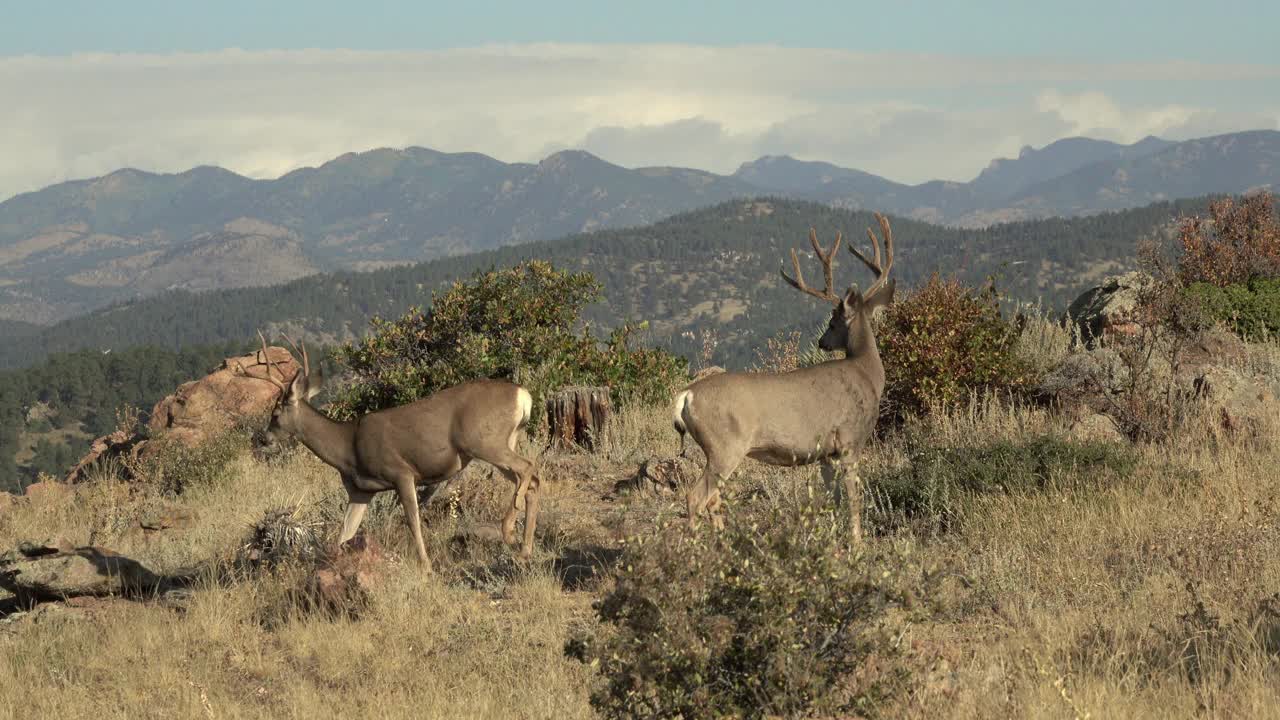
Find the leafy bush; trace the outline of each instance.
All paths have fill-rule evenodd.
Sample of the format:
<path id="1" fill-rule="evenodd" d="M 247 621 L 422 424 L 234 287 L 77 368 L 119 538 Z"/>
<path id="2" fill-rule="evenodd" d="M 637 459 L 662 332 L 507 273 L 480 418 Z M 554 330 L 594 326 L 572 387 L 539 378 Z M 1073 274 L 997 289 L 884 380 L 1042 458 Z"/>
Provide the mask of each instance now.
<path id="1" fill-rule="evenodd" d="M 1211 203 L 1209 209 L 1211 218 L 1209 222 L 1198 216 L 1181 219 L 1179 239 L 1183 253 L 1179 260 L 1179 275 L 1184 285 L 1205 283 L 1219 287 L 1242 284 L 1258 277 L 1271 278 L 1280 277 L 1280 224 L 1275 215 L 1275 200 L 1268 191 L 1247 196 L 1237 202 L 1229 198 Z"/>
<path id="2" fill-rule="evenodd" d="M 1018 328 L 1002 317 L 994 287 L 979 291 L 952 280 L 942 280 L 935 273 L 925 285 L 887 308 L 877 327 L 877 338 L 886 373 L 884 412 L 897 417 L 909 414 L 924 414 L 932 408 L 966 400 L 974 390 L 1020 388 L 1029 382 L 1031 372 L 1017 352 Z"/>
<path id="3" fill-rule="evenodd" d="M 1205 312 L 1213 320 L 1223 322 L 1242 338 L 1255 341 L 1278 336 L 1280 332 L 1280 278 L 1269 278 L 1254 277 L 1246 283 L 1233 284 L 1221 287 L 1205 282 L 1197 282 L 1187 288 L 1187 292 L 1198 301 Z"/>
<path id="4" fill-rule="evenodd" d="M 905 687 L 907 670 L 893 659 L 897 652 L 888 612 L 894 608 L 918 608 L 913 599 L 926 596 L 924 576 L 904 555 L 852 546 L 848 541 L 845 510 L 818 493 L 821 500 L 806 502 L 799 509 L 772 504 L 752 519 L 740 511 L 727 517 L 725 531 L 688 532 L 684 526 L 659 528 L 652 536 L 630 540 L 619 562 L 615 587 L 596 604 L 601 634 L 576 649 L 600 671 L 603 681 L 592 695 L 592 704 L 607 717 L 751 717 L 846 713 L 874 717 L 879 706 Z"/>
<path id="5" fill-rule="evenodd" d="M 666 401 L 669 390 L 685 375 L 685 361 L 661 350 L 629 347 L 629 341 L 642 326 L 623 325 L 601 344 L 581 323 L 582 310 L 600 297 L 601 286 L 590 274 L 561 271 L 542 261 L 529 261 L 510 269 L 479 272 L 434 298 L 429 309 L 414 308 L 397 321 L 373 320 L 370 336 L 337 349 L 337 359 L 354 373 L 355 380 L 339 392 L 333 405 L 336 415 L 348 417 L 412 401 L 461 382 L 483 378 L 508 378 L 527 386 L 538 402 L 543 393 L 568 384 L 604 384 L 612 387 L 615 403 Z"/>
<path id="6" fill-rule="evenodd" d="M 1129 446 L 1097 440 L 1075 441 L 1046 434 L 1023 442 L 1002 440 L 974 447 L 942 447 L 915 438 L 908 445 L 908 464 L 867 476 L 870 493 L 878 499 L 872 520 L 882 528 L 922 521 L 936 531 L 946 531 L 959 519 L 964 501 L 973 495 L 985 493 L 1011 493 L 1041 490 L 1081 478 L 1096 482 L 1131 474 L 1137 466 L 1137 453 Z"/>

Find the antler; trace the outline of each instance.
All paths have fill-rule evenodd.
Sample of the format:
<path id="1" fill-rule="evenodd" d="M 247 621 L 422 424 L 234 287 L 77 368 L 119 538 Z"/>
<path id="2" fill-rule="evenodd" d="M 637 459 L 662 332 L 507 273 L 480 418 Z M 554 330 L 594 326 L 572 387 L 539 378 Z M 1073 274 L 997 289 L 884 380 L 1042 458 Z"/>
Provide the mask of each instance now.
<path id="1" fill-rule="evenodd" d="M 893 264 L 893 242 L 891 229 L 888 219 L 877 211 L 874 215 L 878 221 L 884 238 L 885 254 L 885 264 L 881 264 L 881 252 L 878 239 L 871 228 L 866 229 L 874 251 L 874 261 L 870 260 L 851 243 L 848 247 L 849 251 L 865 264 L 876 276 L 874 283 L 862 296 L 869 297 L 886 284 L 890 270 Z"/>
<path id="2" fill-rule="evenodd" d="M 833 291 L 833 270 L 832 265 L 835 254 L 842 241 L 842 234 L 837 232 L 836 238 L 830 249 L 824 251 L 817 239 L 816 230 L 811 228 L 809 234 L 809 239 L 819 260 L 823 267 L 825 286 L 821 292 L 811 288 L 805 283 L 796 251 L 793 247 L 790 253 L 795 275 L 794 279 L 786 275 L 785 271 L 779 271 L 786 282 L 796 289 L 823 300 L 833 303 L 839 302 L 840 298 Z"/>
<path id="3" fill-rule="evenodd" d="M 305 346 L 305 337 L 301 342 L 301 347 L 296 343 L 286 334 L 282 334 L 286 341 L 293 347 L 294 351 L 302 356 L 303 362 L 303 376 L 309 379 L 311 374 L 309 364 L 309 358 Z"/>
<path id="4" fill-rule="evenodd" d="M 271 374 L 271 369 L 278 371 L 283 379 L 284 373 L 277 368 L 275 366 L 269 355 L 267 342 L 259 329 L 258 335 L 262 343 L 262 348 L 263 356 L 266 361 L 268 368 L 265 379 L 257 376 L 249 374 L 241 363 L 237 359 L 235 362 L 239 369 L 241 374 L 247 377 L 269 381 L 282 391 L 281 392 L 287 394 L 288 390 L 282 381 L 274 379 Z"/>

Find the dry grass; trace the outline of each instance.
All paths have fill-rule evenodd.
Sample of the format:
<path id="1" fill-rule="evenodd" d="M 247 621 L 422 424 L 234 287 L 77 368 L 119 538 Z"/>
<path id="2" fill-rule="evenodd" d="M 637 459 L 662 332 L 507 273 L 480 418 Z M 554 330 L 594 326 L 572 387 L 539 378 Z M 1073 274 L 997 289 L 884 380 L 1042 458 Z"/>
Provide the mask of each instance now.
<path id="1" fill-rule="evenodd" d="M 157 603 L 116 602 L 81 610 L 38 612 L 0 628 L 0 717 L 476 717 L 588 717 L 592 669 L 562 654 L 571 629 L 588 625 L 611 551 L 626 534 L 682 512 L 678 497 L 644 498 L 613 493 L 613 485 L 649 456 L 674 454 L 677 443 L 666 407 L 629 410 L 614 420 L 605 452 L 591 457 L 552 453 L 544 456 L 545 491 L 537 552 L 527 567 L 498 545 L 452 542 L 459 527 L 497 521 L 511 488 L 478 466 L 461 481 L 456 501 L 439 503 L 425 511 L 436 576 L 423 579 L 412 563 L 400 510 L 381 497 L 365 522 L 370 533 L 393 553 L 389 577 L 359 619 L 334 619 L 307 613 L 287 600 L 301 572 L 291 569 L 235 580 L 207 572 L 182 612 Z M 946 585 L 942 614 L 907 634 L 914 691 L 885 710 L 888 716 L 924 718 L 1015 717 L 1278 717 L 1280 621 L 1263 602 L 1280 591 L 1279 450 L 1272 427 L 1264 438 L 1248 442 L 1211 432 L 1186 433 L 1167 445 L 1141 446 L 1137 471 L 1102 487 L 986 495 L 968 505 L 963 523 L 946 534 L 926 537 L 904 532 L 870 541 L 898 544 L 965 580 Z M 233 557 L 252 523 L 274 507 L 294 506 L 335 533 L 343 502 L 335 474 L 302 450 L 271 466 L 241 454 L 219 479 L 165 500 L 146 487 L 103 480 L 84 486 L 71 501 L 29 502 L 0 515 L 0 547 L 53 534 L 115 548 L 162 572 L 217 566 Z M 1024 439 L 1064 429 L 1066 420 L 1038 410 L 989 399 L 909 430 L 946 446 Z M 785 501 L 786 489 L 810 470 L 784 471 L 748 462 L 727 495 L 727 504 Z M 137 513 L 166 502 L 196 512 L 195 526 L 146 535 L 137 529 Z M 903 462 L 902 440 L 895 435 L 868 450 L 863 474 Z M 1250 359 L 1259 366 L 1277 363 L 1272 348 Z"/>

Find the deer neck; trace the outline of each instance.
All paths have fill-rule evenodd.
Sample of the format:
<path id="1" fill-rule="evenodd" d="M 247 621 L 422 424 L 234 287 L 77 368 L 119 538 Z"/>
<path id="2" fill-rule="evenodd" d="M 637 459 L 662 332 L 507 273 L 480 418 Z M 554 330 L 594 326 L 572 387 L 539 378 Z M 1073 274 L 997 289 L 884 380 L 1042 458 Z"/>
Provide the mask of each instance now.
<path id="1" fill-rule="evenodd" d="M 321 460 L 345 474 L 353 473 L 356 469 L 355 442 L 356 423 L 334 421 L 314 408 L 305 400 L 298 403 L 298 431 L 294 435 Z"/>
<path id="2" fill-rule="evenodd" d="M 871 383 L 878 397 L 882 395 L 886 380 L 884 367 L 878 350 L 878 346 L 868 317 L 864 315 L 851 325 L 846 348 L 846 361 L 863 373 Z"/>

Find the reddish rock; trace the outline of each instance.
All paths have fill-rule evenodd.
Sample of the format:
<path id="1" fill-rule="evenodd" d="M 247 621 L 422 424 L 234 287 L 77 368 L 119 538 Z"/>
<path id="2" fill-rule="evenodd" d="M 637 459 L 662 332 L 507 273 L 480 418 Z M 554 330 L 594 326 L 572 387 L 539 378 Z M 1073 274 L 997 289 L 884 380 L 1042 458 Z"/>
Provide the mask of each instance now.
<path id="1" fill-rule="evenodd" d="M 261 350 L 249 355 L 226 359 L 219 369 L 200 380 L 186 383 L 154 406 L 148 425 L 153 435 L 163 434 L 190 447 L 195 447 L 210 438 L 229 429 L 240 420 L 264 415 L 272 408 L 279 396 L 279 390 L 273 385 L 256 378 L 265 378 L 270 370 Z M 276 371 L 270 371 L 273 378 L 288 383 L 301 368 L 287 349 L 273 346 L 267 349 Z M 240 374 L 241 366 L 248 377 Z"/>
<path id="2" fill-rule="evenodd" d="M 373 540 L 364 535 L 359 535 L 329 555 L 312 574 L 307 583 L 308 597 L 315 608 L 338 614 L 355 615 L 367 605 L 372 593 L 384 580 L 385 556 L 379 545 Z"/>
<path id="3" fill-rule="evenodd" d="M 267 376 L 268 368 L 262 350 L 248 355 L 228 358 L 214 371 L 202 379 L 185 383 L 153 407 L 148 427 L 153 437 L 166 437 L 192 448 L 230 429 L 239 422 L 263 416 L 272 408 L 279 395 L 278 387 L 259 379 Z M 67 483 L 83 482 L 93 465 L 111 458 L 122 458 L 126 469 L 139 459 L 147 457 L 153 445 L 139 435 L 122 430 L 94 440 L 89 453 L 80 460 L 67 477 Z M 275 368 L 270 376 L 289 383 L 300 367 L 286 348 L 273 346 L 267 349 Z M 248 377 L 240 373 L 241 366 Z"/>
<path id="4" fill-rule="evenodd" d="M 70 485 L 86 481 L 89 470 L 97 464 L 115 458 L 122 458 L 126 467 L 136 460 L 139 451 L 146 441 L 139 436 L 120 429 L 112 433 L 96 439 L 92 442 L 90 451 L 72 469 L 64 481 Z"/>

